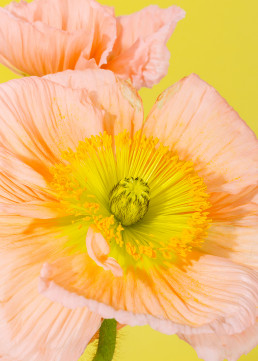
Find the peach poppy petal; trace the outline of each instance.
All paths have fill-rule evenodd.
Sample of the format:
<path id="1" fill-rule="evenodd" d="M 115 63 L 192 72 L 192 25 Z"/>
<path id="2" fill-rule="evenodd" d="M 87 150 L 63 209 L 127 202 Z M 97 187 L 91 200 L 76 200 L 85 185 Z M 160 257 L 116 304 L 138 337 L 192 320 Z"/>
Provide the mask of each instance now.
<path id="1" fill-rule="evenodd" d="M 88 16 L 90 12 L 89 8 L 100 10 L 101 9 L 112 16 L 115 13 L 112 7 L 99 4 L 96 0 L 77 0 L 75 4 L 72 0 L 35 0 L 29 3 L 23 0 L 18 3 L 13 1 L 4 8 L 16 16 L 32 23 L 37 21 L 41 21 L 53 28 L 57 28 L 63 30 L 67 30 L 70 32 L 77 30 L 88 25 L 88 17 L 82 17 L 82 11 Z M 51 6 L 52 11 L 49 10 Z"/>
<path id="2" fill-rule="evenodd" d="M 52 227 L 40 228 L 36 226 L 33 237 L 26 229 L 31 226 L 33 220 L 23 217 L 5 216 L 3 220 L 1 216 L 1 241 L 6 245 L 0 249 L 1 264 L 0 291 L 0 335 L 0 355 L 4 355 L 12 360 L 29 361 L 77 361 L 88 343 L 97 331 L 101 322 L 100 316 L 91 312 L 86 307 L 75 310 L 70 310 L 57 303 L 53 303 L 38 293 L 38 277 L 42 263 L 49 259 L 54 259 L 56 253 L 54 245 L 61 246 Z M 12 235 L 7 233 L 12 227 Z"/>
<path id="3" fill-rule="evenodd" d="M 48 75 L 45 78 L 52 81 L 73 89 L 86 89 L 93 104 L 105 111 L 104 124 L 104 129 L 110 134 L 117 134 L 125 130 L 125 129 L 132 134 L 141 128 L 143 123 L 143 110 L 142 101 L 140 97 L 133 87 L 125 81 L 120 80 L 110 71 L 97 69 L 93 70 L 75 71 L 67 71 L 60 73 Z"/>
<path id="4" fill-rule="evenodd" d="M 44 189 L 46 186 L 46 182 L 44 178 L 30 166 L 25 164 L 20 160 L 12 153 L 5 148 L 0 146 L 0 165 L 1 169 L 0 178 L 0 203 L 11 204 L 17 205 L 17 202 L 29 202 L 41 200 L 45 200 L 49 199 L 49 196 Z"/>
<path id="5" fill-rule="evenodd" d="M 64 216 L 64 213 L 59 204 L 47 191 L 47 184 L 44 178 L 35 170 L 30 166 L 25 164 L 12 153 L 5 148 L 0 146 L 0 164 L 1 168 L 0 179 L 0 212 L 1 216 L 10 214 L 43 219 L 54 218 Z"/>
<path id="6" fill-rule="evenodd" d="M 208 191 L 236 193 L 250 185 L 257 184 L 258 178 L 258 142 L 254 134 L 248 126 L 242 121 L 238 115 L 214 89 L 195 75 L 191 75 L 183 79 L 168 89 L 160 96 L 145 123 L 144 129 L 147 134 L 156 136 L 166 145 L 170 146 L 178 152 L 180 158 L 193 161 L 195 168 L 208 186 Z"/>
<path id="7" fill-rule="evenodd" d="M 1 24 L 0 33 L 0 49 L 1 47 L 0 58 L 1 62 L 15 72 L 22 75 L 35 75 L 42 76 L 49 73 L 60 71 L 67 68 L 74 68 L 79 58 L 75 55 L 82 50 L 91 39 L 91 34 L 87 33 L 84 39 L 81 33 L 70 37 L 66 33 L 54 28 L 50 28 L 46 25 L 39 21 L 32 23 L 32 24 L 21 18 L 16 17 L 5 9 L 0 8 L 0 20 Z"/>
<path id="8" fill-rule="evenodd" d="M 71 0 L 66 0 L 46 1 L 38 0 L 31 3 L 20 2 L 19 4 L 13 3 L 0 10 L 0 19 L 1 23 L 0 34 L 0 56 L 2 60 L 6 65 L 19 72 L 25 74 L 42 76 L 42 75 L 83 66 L 87 68 L 87 61 L 93 58 L 100 65 L 106 62 L 106 59 L 113 46 L 116 36 L 116 21 L 113 10 L 107 6 L 103 6 L 92 0 L 79 0 L 75 2 Z"/>
<path id="9" fill-rule="evenodd" d="M 230 259 L 235 262 L 252 268 L 258 271 L 258 228 L 257 224 L 251 227 L 242 225 L 244 224 L 240 221 L 231 224 L 231 225 L 220 222 L 214 222 L 211 226 L 204 244 L 202 246 L 202 250 L 206 253 Z M 245 219 L 242 220 L 244 223 Z"/>
<path id="10" fill-rule="evenodd" d="M 40 219 L 51 219 L 59 216 L 60 217 L 65 215 L 61 210 L 58 202 L 53 202 L 51 203 L 39 201 L 37 202 L 26 202 L 15 204 L 4 203 L 0 203 L 0 215 L 11 215 L 18 216 L 35 218 Z"/>
<path id="11" fill-rule="evenodd" d="M 103 114 L 102 110 L 93 105 L 85 90 L 77 90 L 66 88 L 45 79 L 35 78 L 25 78 L 23 79 L 10 81 L 0 86 L 0 104 L 1 108 L 0 123 L 1 128 L 0 143 L 1 146 L 14 154 L 17 158 L 40 174 L 47 180 L 49 176 L 49 167 L 60 160 L 62 152 L 70 147 L 72 149 L 76 149 L 80 140 L 103 131 Z"/>
<path id="12" fill-rule="evenodd" d="M 23 75 L 34 75 L 41 76 L 70 69 L 86 69 L 93 64 L 90 62 L 93 58 L 97 65 L 112 70 L 124 79 L 131 79 L 135 87 L 146 86 L 150 87 L 157 83 L 168 71 L 170 54 L 166 46 L 167 41 L 175 29 L 177 22 L 185 16 L 185 12 L 178 7 L 172 6 L 167 9 L 161 9 L 157 6 L 152 5 L 134 14 L 116 18 L 112 7 L 104 6 L 93 0 L 54 0 L 35 0 L 30 3 L 23 2 L 17 3 L 12 3 L 4 8 L 0 8 L 0 61 L 14 71 Z"/>
<path id="13" fill-rule="evenodd" d="M 151 87 L 158 82 L 166 75 L 169 64 L 170 53 L 166 47 L 166 43 L 176 27 L 177 22 L 185 17 L 185 12 L 180 8 L 176 6 L 172 6 L 166 9 L 162 9 L 155 5 L 151 5 L 135 13 L 127 16 L 122 16 L 117 19 L 118 25 L 118 33 L 114 48 L 109 57 L 108 62 L 105 68 L 110 69 L 125 79 L 130 78 L 134 86 L 138 89 L 143 86 Z"/>
<path id="14" fill-rule="evenodd" d="M 128 271 L 123 277 L 114 277 L 111 272 L 105 271 L 92 262 L 85 254 L 61 258 L 52 264 L 46 263 L 41 270 L 40 285 L 40 292 L 51 299 L 71 308 L 86 306 L 94 312 L 98 313 L 105 318 L 116 318 L 119 323 L 133 326 L 148 324 L 155 329 L 164 333 L 171 334 L 178 332 L 191 332 L 192 327 L 200 327 L 200 333 L 215 328 L 230 334 L 241 332 L 254 323 L 256 317 L 258 301 L 258 273 L 233 263 L 228 260 L 212 256 L 202 256 L 184 270 L 176 267 L 165 272 L 156 270 L 148 273 Z"/>
<path id="15" fill-rule="evenodd" d="M 110 270 L 114 276 L 123 276 L 123 270 L 114 258 L 108 256 L 110 250 L 110 246 L 104 238 L 101 233 L 95 232 L 91 226 L 87 232 L 86 241 L 86 245 L 87 251 L 89 255 L 96 263 L 105 270 Z"/>
<path id="16" fill-rule="evenodd" d="M 211 194 L 210 201 L 212 205 L 209 211 L 212 223 L 208 230 L 207 236 L 201 248 L 203 252 L 221 257 L 228 258 L 235 262 L 249 267 L 258 270 L 258 191 L 258 187 L 254 186 L 244 188 L 239 194 L 215 193 Z"/>
<path id="17" fill-rule="evenodd" d="M 18 290 L 13 294 L 8 302 L 3 302 L 0 307 L 1 322 L 0 327 L 1 334 L 0 351 L 16 359 L 21 357 L 21 361 L 33 360 L 48 361 L 56 361 L 60 360 L 73 361 L 77 361 L 84 351 L 86 346 L 99 328 L 101 323 L 101 318 L 84 307 L 76 310 L 70 310 L 57 303 L 52 302 L 46 298 L 38 294 L 37 289 L 37 281 L 30 284 L 26 284 L 22 289 Z"/>
<path id="18" fill-rule="evenodd" d="M 211 193 L 210 198 L 211 207 L 209 210 L 211 219 L 216 222 L 221 222 L 228 225 L 233 225 L 235 221 L 241 221 L 243 226 L 253 226 L 257 225 L 258 221 L 258 186 L 250 186 L 241 190 L 241 192 L 236 194 L 224 193 Z"/>
<path id="19" fill-rule="evenodd" d="M 223 361 L 225 358 L 229 361 L 237 361 L 239 357 L 250 352 L 253 348 L 257 346 L 258 342 L 258 320 L 257 318 L 256 323 L 243 332 L 232 335 L 222 334 L 198 334 L 186 335 L 178 334 L 178 336 L 191 345 L 195 349 L 197 353 L 199 358 L 208 361 Z"/>
<path id="20" fill-rule="evenodd" d="M 99 4 L 96 0 L 91 0 L 87 2 L 90 4 L 86 6 L 91 8 L 87 19 L 84 19 L 85 27 L 88 31 L 93 31 L 93 36 L 92 43 L 90 53 L 83 51 L 80 56 L 76 64 L 75 69 L 87 69 L 88 66 L 84 64 L 85 59 L 94 59 L 99 67 L 107 63 L 107 59 L 114 45 L 117 36 L 116 21 L 113 7 L 106 6 Z M 81 16 L 86 3 L 85 0 L 81 0 L 77 5 L 78 6 L 77 13 L 74 18 L 75 23 L 78 27 L 78 16 Z M 68 0 L 72 9 L 74 6 L 74 0 Z M 70 19 L 70 12 L 69 14 L 68 14 Z"/>

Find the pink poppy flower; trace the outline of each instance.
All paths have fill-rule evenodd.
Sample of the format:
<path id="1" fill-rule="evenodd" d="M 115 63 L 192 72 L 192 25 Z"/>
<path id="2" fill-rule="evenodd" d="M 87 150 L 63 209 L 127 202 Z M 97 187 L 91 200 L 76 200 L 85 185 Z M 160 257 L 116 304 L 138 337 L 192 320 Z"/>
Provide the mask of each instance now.
<path id="1" fill-rule="evenodd" d="M 115 318 L 120 324 L 147 325 L 165 334 L 177 334 L 197 350 L 199 357 L 207 361 L 234 361 L 258 344 L 258 294 L 257 187 L 258 143 L 256 137 L 238 115 L 214 89 L 195 75 L 184 78 L 162 94 L 144 123 L 141 99 L 127 82 L 120 80 L 110 71 L 98 70 L 68 71 L 41 78 L 27 78 L 11 81 L 0 86 L 0 152 L 2 166 L 0 194 L 1 222 L 0 273 L 0 354 L 5 361 L 76 361 L 98 329 L 102 318 Z"/>
<path id="2" fill-rule="evenodd" d="M 124 79 L 130 79 L 136 88 L 151 87 L 158 82 L 166 75 L 169 64 L 170 53 L 166 47 L 166 43 L 176 27 L 177 22 L 185 16 L 185 12 L 177 6 L 172 6 L 164 10 L 153 4 L 136 13 L 127 16 L 115 17 L 113 8 L 101 5 L 94 0 L 35 0 L 31 3 L 27 3 L 23 0 L 19 3 L 13 2 L 4 8 L 0 8 L 0 62 L 22 75 L 34 75 L 41 76 L 69 69 L 85 69 L 95 67 L 110 69 Z"/>

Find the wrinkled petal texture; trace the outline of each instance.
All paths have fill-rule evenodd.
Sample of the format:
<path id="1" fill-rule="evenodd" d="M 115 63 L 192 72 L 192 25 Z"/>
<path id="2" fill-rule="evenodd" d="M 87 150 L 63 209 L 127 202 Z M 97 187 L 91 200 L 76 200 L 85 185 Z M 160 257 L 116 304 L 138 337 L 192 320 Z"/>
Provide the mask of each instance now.
<path id="1" fill-rule="evenodd" d="M 258 318 L 255 324 L 243 332 L 241 333 L 230 336 L 222 333 L 220 334 L 203 334 L 188 336 L 180 334 L 178 336 L 187 342 L 194 347 L 197 352 L 199 358 L 209 361 L 220 361 L 225 359 L 225 358 L 229 361 L 237 361 L 242 354 L 246 354 L 252 350 L 258 343 Z"/>
<path id="2" fill-rule="evenodd" d="M 172 6 L 167 9 L 162 9 L 155 5 L 151 5 L 134 14 L 126 16 L 122 16 L 118 18 L 118 36 L 113 49 L 109 57 L 107 65 L 105 67 L 119 74 L 125 79 L 130 78 L 134 86 L 138 89 L 144 86 L 151 87 L 162 79 L 166 75 L 169 64 L 170 53 L 166 46 L 167 42 L 175 28 L 178 21 L 184 18 L 185 12 L 180 8 L 176 6 Z"/>
<path id="3" fill-rule="evenodd" d="M 6 65 L 23 74 L 36 75 L 41 76 L 50 73 L 54 73 L 68 69 L 83 69 L 88 67 L 88 63 L 90 59 L 94 59 L 96 64 L 100 66 L 106 62 L 107 56 L 113 47 L 114 42 L 116 38 L 116 20 L 112 9 L 101 5 L 93 0 L 79 0 L 75 1 L 71 0 L 36 0 L 31 3 L 27 3 L 23 1 L 20 3 L 12 3 L 6 7 L 0 9 L 0 59 Z"/>
<path id="4" fill-rule="evenodd" d="M 70 148 L 75 150 L 78 145 L 79 141 L 103 131 L 118 133 L 124 128 L 130 132 L 141 127 L 143 120 L 142 104 L 137 95 L 130 86 L 116 78 L 112 72 L 101 70 L 89 70 L 84 72 L 77 72 L 73 82 L 65 88 L 63 85 L 70 83 L 72 71 L 64 72 L 45 79 L 31 78 L 11 81 L 1 86 L 1 92 L 0 103 L 2 111 L 0 118 L 1 126 L 0 145 L 12 152 L 25 163 L 33 168 L 48 179 L 49 167 L 60 160 L 62 152 Z M 87 89 L 82 88 L 82 83 L 87 80 Z M 108 107 L 112 99 L 114 100 L 110 110 Z M 111 91 L 107 96 L 107 88 Z"/>
<path id="5" fill-rule="evenodd" d="M 133 326 L 138 325 L 150 324 L 153 328 L 164 333 L 171 334 L 181 331 L 190 334 L 193 326 L 198 332 L 211 332 L 212 328 L 216 328 L 230 334 L 241 331 L 255 322 L 257 300 L 258 302 L 258 277 L 257 273 L 221 258 L 213 256 L 202 256 L 186 269 L 175 267 L 165 272 L 153 271 L 149 273 L 136 274 L 132 271 L 127 273 L 124 277 L 114 277 L 110 271 L 104 271 L 94 263 L 85 255 L 77 255 L 79 256 L 62 258 L 51 265 L 46 263 L 42 269 L 40 287 L 41 292 L 53 300 L 59 301 L 68 307 L 74 308 L 85 305 L 106 318 L 115 318 L 121 323 L 125 323 Z"/>
<path id="6" fill-rule="evenodd" d="M 70 71 L 55 75 L 50 78 L 27 78 L 11 81 L 0 86 L 1 125 L 0 144 L 0 237 L 1 241 L 0 254 L 1 263 L 0 300 L 0 359 L 12 361 L 77 361 L 87 345 L 98 330 L 102 317 L 85 307 L 72 310 L 39 294 L 38 289 L 38 281 L 43 264 L 56 261 L 59 257 L 65 256 L 67 238 L 61 235 L 61 224 L 64 213 L 58 202 L 48 191 L 48 182 L 50 178 L 50 167 L 61 160 L 62 151 L 68 148 L 75 149 L 81 140 L 105 130 L 115 134 L 121 129 L 127 128 L 129 132 L 142 125 L 143 115 L 140 100 L 130 86 L 116 78 L 112 72 L 101 70 L 89 70 L 81 73 L 93 72 L 85 78 L 78 70 L 78 77 L 72 81 Z M 114 102 L 112 110 L 107 108 L 111 95 L 106 96 L 108 86 L 112 91 Z M 87 79 L 88 92 L 79 84 Z M 109 129 L 105 128 L 109 118 Z"/>
<path id="7" fill-rule="evenodd" d="M 1 239 L 6 245 L 1 247 L 0 254 L 1 258 L 0 305 L 0 354 L 8 356 L 7 360 L 32 361 L 76 361 L 84 351 L 85 347 L 97 331 L 101 323 L 101 319 L 99 315 L 89 311 L 86 307 L 74 310 L 70 310 L 57 303 L 52 302 L 38 293 L 38 276 L 42 262 L 50 259 L 56 248 L 56 230 L 49 225 L 44 227 L 36 226 L 32 235 L 30 228 L 35 220 L 27 217 L 6 216 L 1 218 Z M 36 249 L 31 246 L 31 237 L 37 245 Z M 13 230 L 10 236 L 10 229 Z"/>
<path id="8" fill-rule="evenodd" d="M 218 256 L 228 258 L 240 264 L 245 265 L 258 271 L 258 190 L 257 186 L 247 187 L 238 194 L 234 194 L 216 193 L 212 194 L 211 199 L 213 205 L 210 210 L 211 217 L 213 221 L 209 230 L 207 238 L 203 244 L 202 249 L 205 253 L 214 254 Z"/>
<path id="9" fill-rule="evenodd" d="M 86 69 L 95 66 L 109 68 L 124 79 L 131 79 L 135 87 L 139 88 L 143 86 L 150 87 L 158 82 L 167 72 L 170 54 L 165 45 L 175 28 L 178 21 L 184 17 L 184 11 L 176 6 L 161 10 L 158 6 L 150 6 L 137 13 L 127 16 L 116 18 L 113 9 L 107 6 L 102 6 L 94 0 L 34 0 L 31 4 L 22 1 L 18 4 L 14 2 L 4 8 L 0 8 L 0 62 L 17 72 L 24 75 L 34 75 L 41 76 L 69 69 Z"/>
<path id="10" fill-rule="evenodd" d="M 143 107 L 141 99 L 133 87 L 126 81 L 118 80 L 111 71 L 95 69 L 96 70 L 72 71 L 66 71 L 65 76 L 61 73 L 46 76 L 45 78 L 69 88 L 82 90 L 86 88 L 93 104 L 100 108 L 104 111 L 103 116 L 104 128 L 109 134 L 116 135 L 125 130 L 125 129 L 132 135 L 143 126 Z"/>
<path id="11" fill-rule="evenodd" d="M 255 135 L 239 116 L 215 90 L 196 75 L 191 75 L 175 84 L 160 95 L 145 123 L 144 129 L 147 135 L 155 135 L 166 145 L 176 150 L 181 159 L 193 161 L 195 168 L 204 179 L 209 192 L 222 192 L 237 193 L 247 186 L 257 185 L 258 171 L 258 143 Z"/>

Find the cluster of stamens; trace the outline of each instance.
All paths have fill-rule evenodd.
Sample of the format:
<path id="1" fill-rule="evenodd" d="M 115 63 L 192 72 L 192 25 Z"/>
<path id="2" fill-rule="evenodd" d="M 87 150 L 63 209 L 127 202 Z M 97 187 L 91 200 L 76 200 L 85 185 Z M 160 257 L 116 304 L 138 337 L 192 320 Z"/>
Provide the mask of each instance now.
<path id="1" fill-rule="evenodd" d="M 76 151 L 69 150 L 63 155 L 65 163 L 56 165 L 52 170 L 53 180 L 51 187 L 67 211 L 73 219 L 73 225 L 77 223 L 79 231 L 85 233 L 90 225 L 94 225 L 110 244 L 111 254 L 121 264 L 127 267 L 137 264 L 137 267 L 148 267 L 154 263 L 164 265 L 175 262 L 178 257 L 187 257 L 193 247 L 198 247 L 203 241 L 209 222 L 207 209 L 209 208 L 208 196 L 204 182 L 195 172 L 191 163 L 180 161 L 175 153 L 160 143 L 158 139 L 146 136 L 138 132 L 131 138 L 126 131 L 116 136 L 114 140 L 106 133 L 91 137 L 80 143 Z M 77 239 L 82 240 L 84 236 L 80 234 Z"/>

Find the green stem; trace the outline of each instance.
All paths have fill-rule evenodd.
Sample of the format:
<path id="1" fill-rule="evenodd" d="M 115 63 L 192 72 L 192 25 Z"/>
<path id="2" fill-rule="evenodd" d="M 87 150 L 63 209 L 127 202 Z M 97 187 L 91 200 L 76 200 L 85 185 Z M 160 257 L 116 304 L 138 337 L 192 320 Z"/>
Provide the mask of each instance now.
<path id="1" fill-rule="evenodd" d="M 116 342 L 117 324 L 116 320 L 112 319 L 105 319 L 102 323 L 99 333 L 99 341 L 97 351 L 95 356 L 93 360 L 91 361 L 112 361 L 115 349 Z"/>

